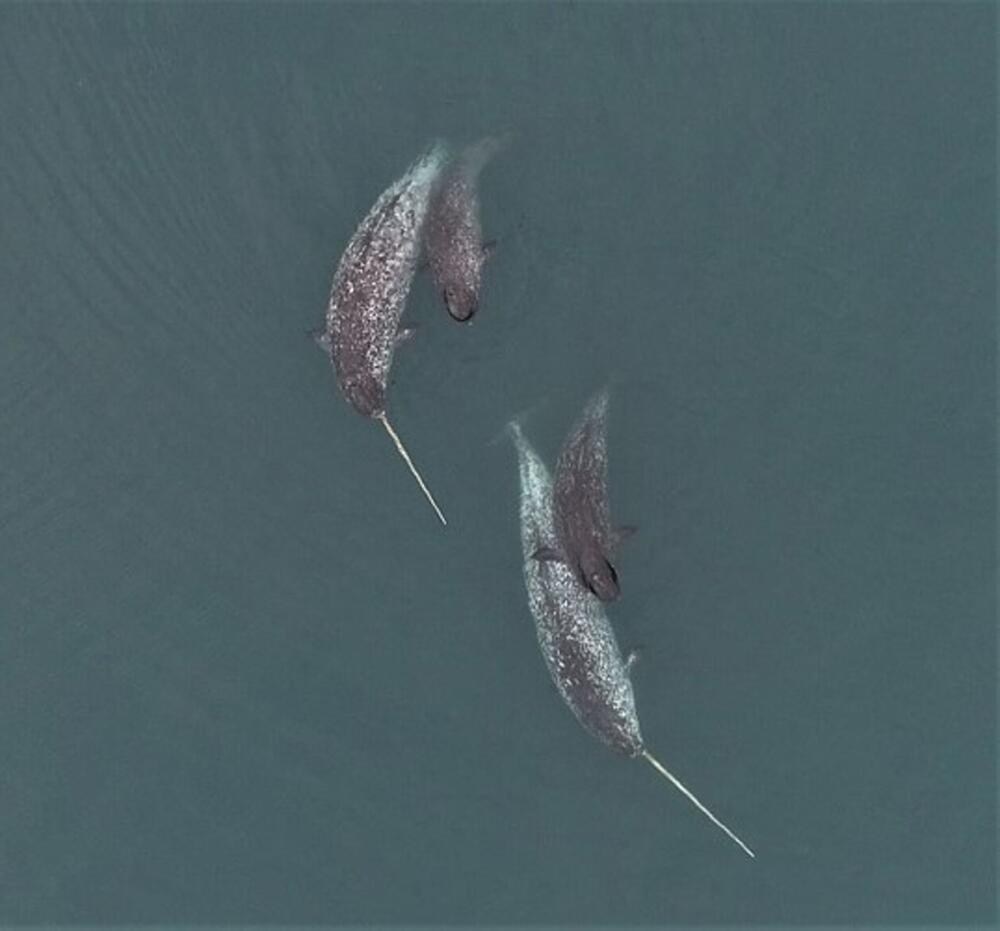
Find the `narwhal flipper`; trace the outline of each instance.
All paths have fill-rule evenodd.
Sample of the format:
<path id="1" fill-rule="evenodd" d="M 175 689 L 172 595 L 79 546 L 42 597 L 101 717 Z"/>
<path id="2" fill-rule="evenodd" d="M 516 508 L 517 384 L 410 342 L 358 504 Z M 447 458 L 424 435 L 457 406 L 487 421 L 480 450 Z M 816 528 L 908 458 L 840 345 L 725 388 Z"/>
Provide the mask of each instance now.
<path id="1" fill-rule="evenodd" d="M 531 554 L 531 558 L 541 562 L 557 562 L 566 563 L 566 558 L 564 554 L 556 548 L 549 546 L 540 546 Z"/>
<path id="2" fill-rule="evenodd" d="M 332 345 L 329 333 L 325 326 L 311 329 L 306 331 L 306 335 L 310 337 L 322 350 L 328 354 L 331 352 Z"/>
<path id="3" fill-rule="evenodd" d="M 610 553 L 616 552 L 620 544 L 637 532 L 638 528 L 634 525 L 624 525 L 613 529 L 610 533 L 608 548 Z"/>
<path id="4" fill-rule="evenodd" d="M 414 336 L 417 331 L 417 324 L 412 324 L 408 326 L 400 326 L 395 337 L 395 347 L 397 348 L 404 343 L 410 340 Z"/>
<path id="5" fill-rule="evenodd" d="M 456 157 L 456 162 L 459 168 L 470 181 L 475 182 L 483 168 L 502 150 L 510 144 L 514 137 L 514 133 L 509 131 L 498 135 L 487 136 L 465 147 Z"/>

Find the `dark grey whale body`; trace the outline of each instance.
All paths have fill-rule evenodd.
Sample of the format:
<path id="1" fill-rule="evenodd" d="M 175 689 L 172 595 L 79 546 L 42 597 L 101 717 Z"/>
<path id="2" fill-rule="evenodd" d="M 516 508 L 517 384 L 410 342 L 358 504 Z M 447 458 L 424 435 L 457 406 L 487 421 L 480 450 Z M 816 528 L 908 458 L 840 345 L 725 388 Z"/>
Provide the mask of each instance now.
<path id="1" fill-rule="evenodd" d="M 425 233 L 427 257 L 436 288 L 452 318 L 461 322 L 468 322 L 478 311 L 483 267 L 492 249 L 482 241 L 478 189 L 479 173 L 505 142 L 505 137 L 488 137 L 464 149 L 443 172 L 435 187 Z"/>
<path id="2" fill-rule="evenodd" d="M 620 593 L 617 571 L 611 561 L 621 540 L 633 532 L 633 527 L 613 528 L 611 524 L 607 476 L 607 428 L 608 392 L 605 388 L 593 397 L 563 444 L 556 464 L 553 509 L 556 540 L 552 546 L 541 548 L 535 554 L 538 559 L 566 562 L 582 585 L 604 602 L 614 601 Z"/>

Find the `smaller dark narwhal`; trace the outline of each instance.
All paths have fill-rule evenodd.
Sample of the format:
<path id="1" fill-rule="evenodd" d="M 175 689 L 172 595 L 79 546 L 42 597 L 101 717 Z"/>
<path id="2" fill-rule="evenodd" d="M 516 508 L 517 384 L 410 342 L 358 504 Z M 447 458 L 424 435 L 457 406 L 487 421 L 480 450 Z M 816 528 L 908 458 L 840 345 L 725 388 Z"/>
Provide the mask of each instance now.
<path id="1" fill-rule="evenodd" d="M 464 149 L 443 172 L 436 185 L 425 230 L 426 257 L 431 270 L 436 288 L 452 318 L 461 322 L 468 322 L 478 310 L 483 266 L 493 248 L 493 243 L 484 243 L 482 239 L 478 191 L 478 177 L 484 167 L 506 143 L 507 136 L 485 138 Z"/>
<path id="2" fill-rule="evenodd" d="M 636 530 L 632 526 L 611 527 L 607 478 L 606 420 L 609 399 L 607 389 L 602 389 L 587 405 L 580 419 L 567 437 L 557 460 L 554 484 L 553 517 L 556 534 L 555 546 L 540 547 L 534 554 L 536 559 L 565 562 L 583 586 L 604 602 L 613 601 L 621 594 L 617 572 L 611 560 L 620 542 Z"/>
<path id="3" fill-rule="evenodd" d="M 437 143 L 380 195 L 347 244 L 334 276 L 323 330 L 314 336 L 330 357 L 340 388 L 356 411 L 382 424 L 442 523 L 447 522 L 387 417 L 386 390 L 395 348 L 411 332 L 399 325 L 416 268 L 423 230 L 436 181 L 446 161 L 446 149 Z"/>
<path id="4" fill-rule="evenodd" d="M 552 504 L 553 490 L 549 472 L 515 421 L 507 426 L 517 452 L 520 490 L 520 519 L 524 578 L 541 653 L 551 678 L 561 696 L 584 729 L 618 753 L 630 758 L 643 758 L 678 789 L 690 802 L 752 858 L 754 852 L 718 818 L 647 749 L 641 731 L 630 675 L 633 657 L 624 660 L 602 604 L 581 588 L 569 567 L 558 561 L 541 561 L 532 557 L 540 547 L 551 547 L 556 541 Z"/>

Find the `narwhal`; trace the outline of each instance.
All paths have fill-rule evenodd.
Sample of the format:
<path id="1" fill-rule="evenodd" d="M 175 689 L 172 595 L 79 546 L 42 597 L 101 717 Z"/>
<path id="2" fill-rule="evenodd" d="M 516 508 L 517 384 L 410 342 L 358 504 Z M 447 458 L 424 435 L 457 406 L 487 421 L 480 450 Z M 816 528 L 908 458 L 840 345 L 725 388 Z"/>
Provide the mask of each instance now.
<path id="1" fill-rule="evenodd" d="M 381 194 L 347 244 L 333 278 L 324 327 L 316 339 L 329 355 L 343 394 L 358 412 L 382 423 L 443 525 L 448 523 L 386 415 L 386 387 L 396 345 L 410 333 L 400 329 L 400 320 L 415 272 L 432 191 L 448 156 L 443 144 L 437 143 Z"/>
<path id="2" fill-rule="evenodd" d="M 507 426 L 518 453 L 520 485 L 520 519 L 525 581 L 541 652 L 555 686 L 584 729 L 616 751 L 631 758 L 642 757 L 681 792 L 748 855 L 754 857 L 751 849 L 720 821 L 646 748 L 640 729 L 629 672 L 631 663 L 624 661 L 601 602 L 590 595 L 579 584 L 572 570 L 562 562 L 532 558 L 539 547 L 555 545 L 556 537 L 552 514 L 552 480 L 546 467 L 526 439 L 517 421 Z"/>
<path id="3" fill-rule="evenodd" d="M 435 286 L 452 318 L 461 322 L 468 322 L 478 310 L 483 266 L 493 248 L 493 243 L 483 243 L 482 236 L 478 192 L 478 179 L 480 172 L 507 140 L 507 136 L 484 138 L 461 151 L 442 173 L 433 195 L 425 233 L 427 260 L 434 279 Z"/>
<path id="4" fill-rule="evenodd" d="M 559 454 L 555 470 L 553 508 L 556 545 L 537 549 L 535 559 L 565 562 L 573 571 L 581 584 L 604 602 L 614 601 L 620 593 L 617 571 L 611 561 L 620 542 L 635 530 L 632 526 L 612 527 L 609 514 L 608 487 L 607 426 L 608 392 L 606 388 L 597 393 L 587 404 L 582 415 L 569 434 Z"/>

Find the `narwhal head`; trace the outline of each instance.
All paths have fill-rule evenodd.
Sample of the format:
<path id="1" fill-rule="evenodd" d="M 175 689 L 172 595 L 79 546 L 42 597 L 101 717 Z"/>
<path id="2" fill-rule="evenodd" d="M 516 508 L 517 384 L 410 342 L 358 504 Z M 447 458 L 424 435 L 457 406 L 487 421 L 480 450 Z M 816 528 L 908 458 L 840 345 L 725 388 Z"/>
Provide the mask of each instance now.
<path id="1" fill-rule="evenodd" d="M 478 299 L 477 288 L 469 286 L 463 283 L 455 282 L 446 285 L 443 290 L 443 298 L 448 312 L 453 319 L 460 322 L 468 322 L 478 310 Z"/>
<path id="2" fill-rule="evenodd" d="M 359 413 L 373 418 L 384 412 L 385 406 L 385 399 L 384 386 L 368 371 L 363 370 L 345 374 L 341 380 L 341 387 L 346 397 Z"/>
<path id="3" fill-rule="evenodd" d="M 579 572 L 584 585 L 599 599 L 603 602 L 612 602 L 619 597 L 620 591 L 616 570 L 606 558 L 598 546 L 589 546 L 581 553 L 579 563 Z"/>

